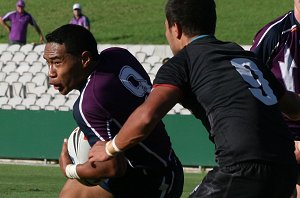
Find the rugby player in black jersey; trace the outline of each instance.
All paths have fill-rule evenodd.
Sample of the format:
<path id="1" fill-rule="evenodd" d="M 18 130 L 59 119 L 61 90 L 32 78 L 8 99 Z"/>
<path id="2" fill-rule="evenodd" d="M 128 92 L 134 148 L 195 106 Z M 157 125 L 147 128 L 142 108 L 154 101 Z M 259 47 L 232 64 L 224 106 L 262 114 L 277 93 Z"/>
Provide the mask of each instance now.
<path id="1" fill-rule="evenodd" d="M 214 37 L 216 21 L 215 1 L 211 0 L 169 0 L 165 6 L 166 17 L 165 26 L 167 39 L 174 55 L 171 59 L 160 68 L 154 81 L 153 89 L 146 101 L 132 113 L 118 134 L 113 140 L 105 144 L 96 142 L 89 154 L 90 162 L 99 161 L 104 161 L 131 147 L 148 136 L 162 117 L 177 103 L 181 103 L 184 107 L 190 109 L 196 118 L 202 121 L 208 132 L 211 140 L 215 145 L 215 155 L 218 166 L 208 173 L 199 186 L 191 193 L 190 197 L 216 198 L 221 197 L 231 198 L 290 197 L 296 183 L 296 177 L 297 167 L 294 152 L 294 143 L 280 112 L 282 111 L 292 119 L 300 119 L 299 108 L 299 98 L 291 92 L 286 91 L 271 73 L 260 65 L 252 52 L 244 51 L 242 47 L 234 43 L 221 41 Z"/>

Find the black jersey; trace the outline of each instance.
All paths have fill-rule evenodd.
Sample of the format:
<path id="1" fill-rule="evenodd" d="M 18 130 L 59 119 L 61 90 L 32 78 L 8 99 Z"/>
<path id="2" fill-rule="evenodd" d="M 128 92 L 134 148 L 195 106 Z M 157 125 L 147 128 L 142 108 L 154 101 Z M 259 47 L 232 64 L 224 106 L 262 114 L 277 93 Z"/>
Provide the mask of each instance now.
<path id="1" fill-rule="evenodd" d="M 231 165 L 239 162 L 253 160 L 272 161 L 279 161 L 283 163 L 294 162 L 294 148 L 293 141 L 284 122 L 278 106 L 277 98 L 284 94 L 284 89 L 270 72 L 260 67 L 253 53 L 248 51 L 244 51 L 239 45 L 233 43 L 218 41 L 213 35 L 193 41 L 160 68 L 154 81 L 155 86 L 163 86 L 163 84 L 170 84 L 176 86 L 183 92 L 184 96 L 181 102 L 184 107 L 190 109 L 197 119 L 201 119 L 204 125 L 208 131 L 211 139 L 215 144 L 216 151 L 215 152 L 217 162 L 221 165 Z"/>

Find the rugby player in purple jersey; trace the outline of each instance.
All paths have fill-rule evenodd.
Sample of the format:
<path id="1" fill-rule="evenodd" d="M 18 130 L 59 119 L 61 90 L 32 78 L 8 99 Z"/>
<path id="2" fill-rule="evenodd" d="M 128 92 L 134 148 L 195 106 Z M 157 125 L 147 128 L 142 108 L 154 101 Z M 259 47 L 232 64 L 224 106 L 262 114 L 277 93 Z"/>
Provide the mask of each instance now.
<path id="1" fill-rule="evenodd" d="M 254 53 L 245 50 L 240 46 L 234 43 L 221 41 L 214 36 L 216 21 L 216 6 L 214 0 L 168 0 L 165 9 L 166 18 L 165 23 L 166 37 L 174 56 L 165 63 L 156 74 L 152 91 L 143 104 L 134 111 L 123 126 L 117 136 L 105 145 L 97 143 L 91 149 L 89 155 L 89 162 L 104 161 L 119 153 L 125 152 L 133 146 L 152 134 L 152 130 L 158 122 L 176 103 L 180 103 L 186 108 L 190 109 L 194 116 L 200 120 L 206 128 L 210 139 L 215 144 L 215 156 L 217 164 L 206 176 L 189 196 L 193 198 L 256 198 L 260 197 L 276 198 L 289 198 L 293 192 L 296 182 L 297 166 L 294 153 L 294 142 L 282 117 L 280 109 L 293 119 L 300 119 L 300 108 L 299 97 L 293 93 L 285 90 L 268 69 L 261 66 Z"/>
<path id="2" fill-rule="evenodd" d="M 89 30 L 90 30 L 90 22 L 88 17 L 82 13 L 82 9 L 80 4 L 79 3 L 75 3 L 73 6 L 73 16 L 72 18 L 69 22 L 69 24 L 73 24 L 82 26 Z"/>
<path id="3" fill-rule="evenodd" d="M 14 11 L 9 12 L 2 17 L 0 17 L 0 22 L 5 28 L 9 33 L 9 40 L 10 44 L 18 44 L 22 45 L 26 44 L 27 40 L 27 28 L 29 24 L 33 26 L 38 34 L 39 34 L 39 41 L 40 43 L 44 43 L 44 37 L 40 28 L 31 14 L 25 11 L 25 4 L 24 0 L 18 0 L 16 4 L 16 10 Z M 9 20 L 10 24 L 8 22 Z"/>
<path id="4" fill-rule="evenodd" d="M 46 36 L 47 41 L 44 52 L 44 57 L 49 67 L 49 83 L 64 96 L 74 89 L 80 90 L 80 95 L 74 105 L 73 112 L 74 118 L 92 146 L 98 141 L 104 144 L 117 135 L 123 124 L 134 110 L 145 101 L 151 90 L 151 83 L 149 77 L 137 59 L 125 49 L 119 48 L 109 48 L 98 54 L 96 41 L 91 33 L 82 26 L 68 24 L 58 28 Z M 91 198 L 96 197 L 153 198 L 160 197 L 177 198 L 181 196 L 183 185 L 183 170 L 180 162 L 173 151 L 170 140 L 163 123 L 159 121 L 149 137 L 136 146 L 105 162 L 88 163 L 77 165 L 71 165 L 71 161 L 68 155 L 66 142 L 63 146 L 60 159 L 60 166 L 63 173 L 69 177 L 61 192 L 59 197 L 86 197 Z M 102 186 L 87 187 L 75 180 L 79 178 L 109 178 Z M 73 169 L 66 168 L 67 166 Z"/>
<path id="5" fill-rule="evenodd" d="M 299 95 L 300 93 L 300 20 L 300 0 L 294 0 L 294 9 L 270 22 L 260 29 L 255 36 L 253 42 L 251 49 L 263 63 L 268 68 L 269 68 L 286 89 Z M 285 116 L 285 121 L 286 121 L 295 141 L 295 152 L 299 152 L 300 130 L 300 121 L 294 121 Z M 300 186 L 297 184 L 297 189 L 298 197 L 300 197 Z M 300 163 L 300 158 L 297 162 Z"/>

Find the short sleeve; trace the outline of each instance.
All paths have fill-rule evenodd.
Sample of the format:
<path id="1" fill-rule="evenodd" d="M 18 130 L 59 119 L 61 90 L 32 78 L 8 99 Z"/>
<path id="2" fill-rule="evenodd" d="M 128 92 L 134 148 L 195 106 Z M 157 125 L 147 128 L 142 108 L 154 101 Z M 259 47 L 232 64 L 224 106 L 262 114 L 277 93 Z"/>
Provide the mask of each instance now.
<path id="1" fill-rule="evenodd" d="M 188 80 L 188 71 L 187 60 L 185 54 L 185 50 L 182 50 L 181 52 L 172 58 L 167 61 L 158 71 L 154 80 L 154 86 L 160 84 L 169 84 L 177 87 L 183 90 L 186 88 Z"/>

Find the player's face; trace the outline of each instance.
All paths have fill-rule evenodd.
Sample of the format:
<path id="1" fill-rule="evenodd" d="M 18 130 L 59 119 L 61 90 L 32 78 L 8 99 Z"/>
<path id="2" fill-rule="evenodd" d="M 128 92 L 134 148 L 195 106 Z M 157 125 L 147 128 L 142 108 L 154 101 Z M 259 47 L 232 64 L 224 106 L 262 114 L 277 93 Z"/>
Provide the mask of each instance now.
<path id="1" fill-rule="evenodd" d="M 17 12 L 22 13 L 24 12 L 24 7 L 18 6 L 16 6 L 16 8 Z"/>
<path id="2" fill-rule="evenodd" d="M 169 28 L 169 24 L 167 20 L 165 20 L 165 35 L 166 37 L 173 54 L 175 55 L 176 54 L 180 51 L 180 47 L 178 46 L 178 42 L 176 30 L 176 26 L 174 25 L 170 27 Z"/>
<path id="3" fill-rule="evenodd" d="M 82 62 L 81 57 L 77 57 L 71 54 L 66 52 L 65 46 L 57 43 L 47 43 L 45 47 L 44 54 L 44 58 L 47 62 L 49 70 L 48 74 L 49 80 L 49 84 L 54 86 L 54 88 L 58 90 L 61 94 L 65 95 L 74 89 L 79 89 L 81 85 L 84 80 L 84 74 Z"/>

